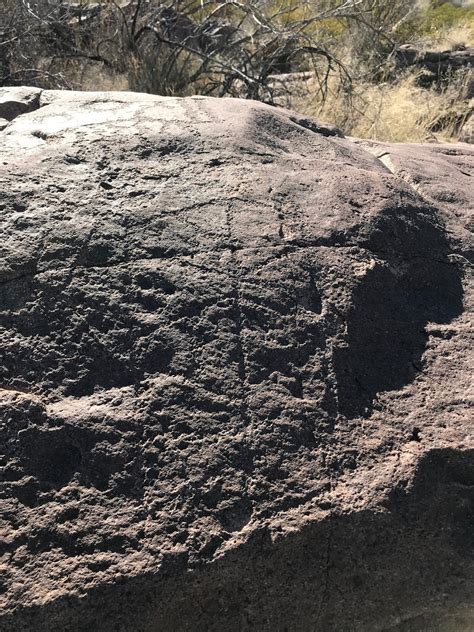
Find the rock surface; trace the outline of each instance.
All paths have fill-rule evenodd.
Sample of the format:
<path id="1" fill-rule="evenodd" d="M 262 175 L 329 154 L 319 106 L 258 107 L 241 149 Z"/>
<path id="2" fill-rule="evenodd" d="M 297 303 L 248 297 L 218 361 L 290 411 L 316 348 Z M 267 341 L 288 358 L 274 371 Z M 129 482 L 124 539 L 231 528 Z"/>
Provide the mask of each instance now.
<path id="1" fill-rule="evenodd" d="M 292 631 L 472 630 L 472 528 L 473 446 L 467 405 L 470 385 L 469 309 L 473 307 L 467 266 L 472 247 L 468 224 L 472 216 L 472 169 L 474 149 L 467 145 L 384 145 L 344 138 L 333 128 L 257 103 L 237 100 L 175 99 L 133 94 L 44 92 L 34 89 L 0 90 L 0 183 L 0 389 L 2 553 L 0 630 L 7 632 L 227 630 Z"/>
<path id="2" fill-rule="evenodd" d="M 464 69 L 468 70 L 474 68 L 474 48 L 461 45 L 459 49 L 440 51 L 422 51 L 409 44 L 400 46 L 395 52 L 395 62 L 399 68 L 416 67 L 428 71 L 432 76 L 432 80 L 439 80 L 449 73 L 455 72 L 460 69 Z"/>

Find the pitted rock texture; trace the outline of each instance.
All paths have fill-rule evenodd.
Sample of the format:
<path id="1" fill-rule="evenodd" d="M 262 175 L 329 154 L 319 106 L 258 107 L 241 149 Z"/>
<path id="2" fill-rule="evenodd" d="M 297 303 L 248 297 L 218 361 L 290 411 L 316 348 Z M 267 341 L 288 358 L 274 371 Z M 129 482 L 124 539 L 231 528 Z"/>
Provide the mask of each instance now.
<path id="1" fill-rule="evenodd" d="M 472 528 L 473 448 L 468 404 L 470 380 L 469 220 L 471 216 L 473 149 L 467 145 L 434 146 L 384 145 L 344 138 L 335 128 L 255 102 L 200 98 L 176 99 L 126 93 L 67 93 L 26 88 L 1 90 L 0 195 L 0 410 L 2 459 L 1 630 L 8 631 L 123 631 L 222 630 L 295 631 L 472 630 Z"/>

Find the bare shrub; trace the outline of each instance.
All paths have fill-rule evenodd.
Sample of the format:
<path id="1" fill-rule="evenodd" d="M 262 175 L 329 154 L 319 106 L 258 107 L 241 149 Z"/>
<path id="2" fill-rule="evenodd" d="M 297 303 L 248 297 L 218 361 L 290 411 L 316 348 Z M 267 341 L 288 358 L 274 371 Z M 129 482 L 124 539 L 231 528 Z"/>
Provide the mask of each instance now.
<path id="1" fill-rule="evenodd" d="M 2 65 L 0 80 L 1 85 L 24 83 L 49 87 L 76 87 L 74 78 L 80 75 L 80 68 L 88 64 L 101 64 L 108 74 L 127 75 L 131 89 L 164 94 L 202 94 L 239 96 L 273 102 L 272 75 L 300 70 L 313 70 L 324 98 L 328 78 L 333 71 L 348 80 L 349 76 L 340 60 L 317 35 L 316 25 L 332 20 L 365 20 L 362 0 L 314 1 L 296 2 L 292 0 L 254 1 L 226 0 L 221 2 L 201 0 L 178 0 L 168 3 L 157 0 L 104 0 L 97 2 L 58 0 L 6 0 L 0 11 L 0 57 Z"/>
<path id="2" fill-rule="evenodd" d="M 466 101 L 469 73 L 454 73 L 431 89 L 421 88 L 419 70 L 401 73 L 395 62 L 395 52 L 401 43 L 419 43 L 428 34 L 439 42 L 472 37 L 472 26 L 463 19 L 470 13 L 447 8 L 440 2 L 403 0 L 149 0 L 3 0 L 0 4 L 0 86 L 26 84 L 48 88 L 83 89 L 128 89 L 165 95 L 181 96 L 194 94 L 242 97 L 295 108 L 310 114 L 327 118 L 339 125 L 346 133 L 393 140 L 422 139 L 453 136 L 473 107 Z M 450 30 L 441 29 L 438 17 L 447 12 L 451 15 Z"/>
<path id="3" fill-rule="evenodd" d="M 305 95 L 293 101 L 292 105 L 302 113 L 331 120 L 347 134 L 358 137 L 395 142 L 417 141 L 421 142 L 441 140 L 446 141 L 456 137 L 472 111 L 472 103 L 467 99 L 471 77 L 469 69 L 457 71 L 440 89 L 435 88 L 427 89 L 419 86 L 419 71 L 407 72 L 396 81 L 379 83 L 357 82 L 351 92 L 344 91 L 336 81 L 331 81 L 326 102 L 322 104 L 317 98 L 311 97 L 311 85 Z"/>

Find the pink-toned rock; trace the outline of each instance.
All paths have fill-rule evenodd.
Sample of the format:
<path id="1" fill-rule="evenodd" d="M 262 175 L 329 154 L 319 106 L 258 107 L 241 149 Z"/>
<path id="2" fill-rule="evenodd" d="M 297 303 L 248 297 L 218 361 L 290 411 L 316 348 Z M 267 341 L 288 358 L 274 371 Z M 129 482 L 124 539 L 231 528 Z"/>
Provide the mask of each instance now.
<path id="1" fill-rule="evenodd" d="M 467 145 L 388 145 L 345 139 L 336 128 L 255 102 L 199 98 L 175 99 L 128 93 L 70 93 L 0 89 L 0 115 L 9 120 L 0 135 L 0 444 L 4 452 L 0 505 L 3 523 L 0 627 L 2 631 L 292 631 L 472 630 L 473 464 L 472 422 L 467 410 L 471 379 L 470 314 L 472 295 L 469 273 L 473 149 Z M 1 104 L 29 103 L 13 117 L 2 114 Z"/>

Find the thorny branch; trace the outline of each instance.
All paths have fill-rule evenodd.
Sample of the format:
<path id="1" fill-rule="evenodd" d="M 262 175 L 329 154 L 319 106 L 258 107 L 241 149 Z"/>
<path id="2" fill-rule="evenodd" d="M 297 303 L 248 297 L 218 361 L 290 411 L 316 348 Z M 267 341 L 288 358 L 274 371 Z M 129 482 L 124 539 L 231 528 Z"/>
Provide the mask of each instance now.
<path id="1" fill-rule="evenodd" d="M 351 85 L 349 70 L 321 39 L 317 25 L 329 19 L 360 25 L 392 44 L 387 26 L 389 17 L 393 22 L 402 18 L 386 0 L 187 0 L 100 0 L 91 4 L 85 0 L 4 0 L 0 9 L 0 86 L 28 83 L 42 87 L 62 87 L 74 85 L 74 72 L 88 63 L 101 64 L 107 72 L 126 76 L 131 89 L 167 95 L 204 94 L 250 98 L 274 103 L 278 92 L 291 89 L 283 84 L 276 86 L 274 77 L 297 71 L 312 71 L 319 86 L 320 98 L 324 100 L 331 74 L 338 74 L 342 82 Z"/>

